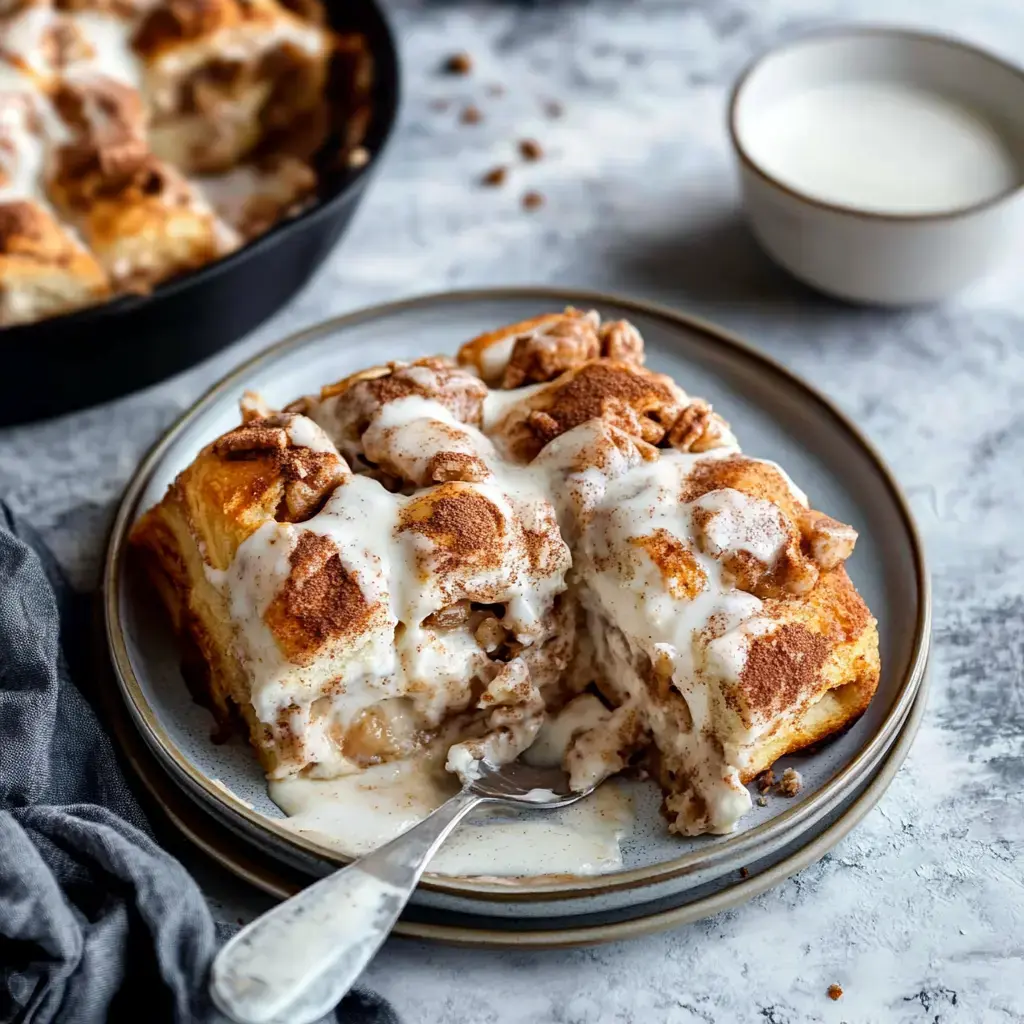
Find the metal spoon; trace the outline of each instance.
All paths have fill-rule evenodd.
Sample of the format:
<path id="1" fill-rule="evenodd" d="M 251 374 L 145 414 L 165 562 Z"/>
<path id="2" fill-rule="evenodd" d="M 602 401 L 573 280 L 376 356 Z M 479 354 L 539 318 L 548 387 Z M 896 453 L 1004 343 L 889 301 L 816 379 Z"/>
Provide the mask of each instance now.
<path id="1" fill-rule="evenodd" d="M 224 946 L 213 962 L 210 991 L 217 1008 L 238 1024 L 308 1024 L 321 1018 L 344 997 L 385 940 L 413 892 L 431 857 L 464 817 L 483 804 L 505 804 L 549 809 L 569 806 L 594 790 L 570 791 L 566 773 L 559 768 L 539 768 L 516 762 L 498 767 L 479 761 L 479 777 L 466 782 L 463 789 L 410 830 L 372 853 L 307 888 L 245 927 Z"/>

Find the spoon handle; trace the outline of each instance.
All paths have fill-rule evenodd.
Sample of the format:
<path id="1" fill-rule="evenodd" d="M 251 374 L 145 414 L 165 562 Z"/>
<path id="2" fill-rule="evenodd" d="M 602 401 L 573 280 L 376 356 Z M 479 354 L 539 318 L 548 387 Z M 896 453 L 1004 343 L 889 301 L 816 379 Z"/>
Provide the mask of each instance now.
<path id="1" fill-rule="evenodd" d="M 485 799 L 464 789 L 407 832 L 379 849 L 309 887 L 246 926 L 224 946 L 213 962 L 210 993 L 216 1006 L 237 1024 L 269 1024 L 280 1021 L 303 1024 L 320 1019 L 344 997 L 391 931 L 431 857 L 463 817 Z"/>

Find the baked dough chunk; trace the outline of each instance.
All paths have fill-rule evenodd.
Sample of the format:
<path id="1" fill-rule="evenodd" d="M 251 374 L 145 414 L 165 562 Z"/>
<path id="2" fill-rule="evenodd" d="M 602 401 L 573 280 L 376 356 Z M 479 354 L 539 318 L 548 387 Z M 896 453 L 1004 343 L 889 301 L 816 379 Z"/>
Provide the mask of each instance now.
<path id="1" fill-rule="evenodd" d="M 243 425 L 208 446 L 135 526 L 131 541 L 147 558 L 215 708 L 240 712 L 269 775 L 337 776 L 380 762 L 408 760 L 442 745 L 450 771 L 472 775 L 474 761 L 514 759 L 533 745 L 557 747 L 574 786 L 582 788 L 638 763 L 661 783 L 669 829 L 686 834 L 729 832 L 752 804 L 746 784 L 783 755 L 821 741 L 850 725 L 867 708 L 879 680 L 877 625 L 844 570 L 857 532 L 816 510 L 778 465 L 744 455 L 725 421 L 670 378 L 642 366 L 643 342 L 634 326 L 571 309 L 504 328 L 462 346 L 458 365 L 442 357 L 384 364 L 347 376 L 277 413 L 254 394 L 243 398 Z"/>
<path id="2" fill-rule="evenodd" d="M 29 322 L 125 293 L 146 291 L 166 280 L 211 262 L 306 208 L 315 198 L 319 176 L 347 168 L 354 149 L 361 145 L 369 120 L 373 70 L 366 39 L 358 33 L 336 34 L 329 26 L 320 0 L 15 0 L 0 5 L 0 203 L 4 208 L 4 281 L 0 283 L 0 325 Z"/>

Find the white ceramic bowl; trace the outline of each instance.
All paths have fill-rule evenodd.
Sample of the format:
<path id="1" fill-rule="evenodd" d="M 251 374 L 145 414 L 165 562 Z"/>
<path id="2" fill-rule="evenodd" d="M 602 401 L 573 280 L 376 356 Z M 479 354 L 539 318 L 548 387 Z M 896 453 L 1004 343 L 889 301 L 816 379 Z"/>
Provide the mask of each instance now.
<path id="1" fill-rule="evenodd" d="M 896 29 L 850 27 L 804 37 L 767 53 L 746 70 L 733 90 L 729 110 L 729 130 L 739 166 L 743 194 L 753 232 L 769 255 L 795 276 L 825 293 L 856 302 L 896 306 L 938 301 L 982 276 L 1007 257 L 1024 227 L 1024 71 L 956 40 Z M 872 143 L 850 160 L 850 131 L 863 130 L 860 137 Z M 835 127 L 841 122 L 845 136 L 837 142 Z M 850 96 L 849 106 L 835 98 Z"/>

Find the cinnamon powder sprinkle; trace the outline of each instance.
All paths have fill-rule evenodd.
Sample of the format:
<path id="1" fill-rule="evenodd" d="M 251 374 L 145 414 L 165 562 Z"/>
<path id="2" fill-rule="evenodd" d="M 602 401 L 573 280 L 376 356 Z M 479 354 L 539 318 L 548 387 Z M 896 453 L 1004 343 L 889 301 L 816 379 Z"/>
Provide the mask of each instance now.
<path id="1" fill-rule="evenodd" d="M 603 417 L 610 406 L 622 405 L 645 409 L 672 403 L 675 399 L 669 388 L 653 375 L 647 374 L 628 364 L 616 363 L 588 363 L 553 392 L 551 404 L 545 411 L 555 428 L 551 435 L 542 437 L 544 442 L 591 419 Z"/>
<path id="2" fill-rule="evenodd" d="M 355 579 L 344 567 L 334 542 L 326 536 L 305 530 L 288 558 L 291 570 L 285 583 L 266 611 L 264 620 L 287 657 L 296 664 L 309 665 L 326 641 L 361 634 L 368 626 L 373 612 Z"/>
<path id="3" fill-rule="evenodd" d="M 406 506 L 402 511 L 400 531 L 414 531 L 432 539 L 437 555 L 442 553 L 438 570 L 443 573 L 465 567 L 471 562 L 477 566 L 500 564 L 505 542 L 505 524 L 500 511 L 488 498 L 471 488 L 448 482 L 423 499 Z"/>
<path id="4" fill-rule="evenodd" d="M 834 982 L 828 988 L 826 993 L 831 1000 L 838 1001 L 844 994 L 842 987 Z"/>
<path id="5" fill-rule="evenodd" d="M 800 698 L 811 691 L 830 652 L 830 644 L 826 638 L 797 623 L 787 623 L 770 633 L 755 637 L 750 644 L 745 667 L 741 675 L 737 692 L 729 693 L 727 699 L 735 706 L 742 694 L 748 712 L 769 717 L 780 713 L 786 708 L 796 705 Z"/>

